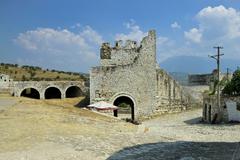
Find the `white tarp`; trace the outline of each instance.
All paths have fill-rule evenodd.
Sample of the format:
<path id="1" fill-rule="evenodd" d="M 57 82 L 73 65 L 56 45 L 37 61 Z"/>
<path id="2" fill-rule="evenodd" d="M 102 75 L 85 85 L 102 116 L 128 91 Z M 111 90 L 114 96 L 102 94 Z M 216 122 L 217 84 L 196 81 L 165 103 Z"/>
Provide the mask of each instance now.
<path id="1" fill-rule="evenodd" d="M 104 101 L 101 101 L 93 104 L 91 104 L 86 107 L 90 108 L 94 108 L 98 110 L 114 110 L 118 109 L 118 107 L 112 104 L 108 103 Z"/>
<path id="2" fill-rule="evenodd" d="M 229 121 L 240 121 L 240 111 L 237 110 L 237 107 L 236 102 L 232 101 L 227 101 L 226 104 L 228 113 L 228 117 Z"/>

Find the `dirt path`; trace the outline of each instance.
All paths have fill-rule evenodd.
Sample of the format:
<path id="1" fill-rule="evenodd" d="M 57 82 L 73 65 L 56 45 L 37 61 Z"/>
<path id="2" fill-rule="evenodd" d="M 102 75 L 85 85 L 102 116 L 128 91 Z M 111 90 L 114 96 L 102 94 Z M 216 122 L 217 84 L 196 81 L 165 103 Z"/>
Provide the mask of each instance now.
<path id="1" fill-rule="evenodd" d="M 239 144 L 240 138 L 239 133 L 240 129 L 240 125 L 210 125 L 198 123 L 201 115 L 201 109 L 175 114 L 162 116 L 153 120 L 149 120 L 138 126 L 115 119 L 107 117 L 85 110 L 73 107 L 80 99 L 52 100 L 46 101 L 23 99 L 17 99 L 17 104 L 0 112 L 0 160 L 78 160 L 129 159 L 183 159 L 187 160 L 198 159 L 236 159 L 240 154 L 240 149 Z"/>
<path id="2" fill-rule="evenodd" d="M 11 97 L 0 97 L 0 111 L 6 109 L 8 109 L 6 108 L 12 106 L 17 103 L 17 100 L 15 98 Z"/>

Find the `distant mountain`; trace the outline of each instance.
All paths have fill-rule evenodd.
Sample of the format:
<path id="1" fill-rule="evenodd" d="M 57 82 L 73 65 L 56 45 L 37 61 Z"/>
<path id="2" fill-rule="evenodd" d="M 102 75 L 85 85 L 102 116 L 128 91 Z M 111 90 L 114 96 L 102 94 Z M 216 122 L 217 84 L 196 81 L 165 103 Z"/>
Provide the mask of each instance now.
<path id="1" fill-rule="evenodd" d="M 206 57 L 207 58 L 202 57 L 190 56 L 176 56 L 178 57 L 173 57 L 166 60 L 161 63 L 160 62 L 160 67 L 164 69 L 169 72 L 174 72 L 191 73 L 189 74 L 196 73 L 211 73 L 214 68 L 215 70 L 216 66 L 216 62 L 214 59 Z M 222 72 L 226 72 L 227 68 L 230 68 L 231 72 L 232 72 L 237 69 L 237 66 L 240 66 L 240 60 L 228 59 L 224 59 L 226 58 L 222 57 L 221 62 L 221 70 Z"/>

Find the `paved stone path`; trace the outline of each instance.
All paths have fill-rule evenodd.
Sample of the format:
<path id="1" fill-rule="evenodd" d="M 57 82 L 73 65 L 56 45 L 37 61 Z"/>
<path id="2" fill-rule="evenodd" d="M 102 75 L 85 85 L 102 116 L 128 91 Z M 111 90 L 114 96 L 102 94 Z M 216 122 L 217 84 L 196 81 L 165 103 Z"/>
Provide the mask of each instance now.
<path id="1" fill-rule="evenodd" d="M 235 125 L 225 124 L 216 125 L 202 124 L 200 123 L 201 109 L 197 109 L 199 110 L 190 111 L 182 113 L 170 115 L 166 115 L 156 119 L 147 121 L 143 123 L 145 134 L 147 134 L 147 140 L 144 137 L 139 141 L 151 141 L 156 143 L 145 143 L 129 147 L 125 147 L 112 155 L 108 157 L 108 160 L 118 160 L 122 159 L 127 160 L 176 160 L 240 160 L 240 125 Z"/>
<path id="2" fill-rule="evenodd" d="M 145 144 L 137 146 L 126 148 L 114 154 L 107 159 L 110 160 L 117 160 L 121 159 L 128 160 L 181 160 L 230 160 L 235 159 L 240 157 L 235 155 L 236 158 L 233 158 L 235 152 L 238 147 L 239 144 L 235 142 L 231 143 L 223 142 L 190 142 L 179 141 L 175 142 L 162 142 L 150 144 Z"/>

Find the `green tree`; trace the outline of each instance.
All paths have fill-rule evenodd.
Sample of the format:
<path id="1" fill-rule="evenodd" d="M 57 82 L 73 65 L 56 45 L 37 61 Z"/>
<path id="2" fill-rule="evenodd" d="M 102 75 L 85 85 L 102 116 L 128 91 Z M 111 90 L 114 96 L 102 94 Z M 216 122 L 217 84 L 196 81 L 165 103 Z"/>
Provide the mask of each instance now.
<path id="1" fill-rule="evenodd" d="M 240 94 L 240 69 L 237 69 L 233 74 L 233 76 L 231 82 L 233 86 L 233 92 L 238 95 Z"/>
<path id="2" fill-rule="evenodd" d="M 223 90 L 222 93 L 228 95 L 240 95 L 240 69 L 237 69 L 233 74 L 233 76 L 230 82 L 228 83 L 227 84 Z"/>
<path id="3" fill-rule="evenodd" d="M 233 89 L 234 91 L 232 83 L 230 81 L 229 84 L 228 82 L 222 91 L 223 94 L 228 95 L 233 95 Z"/>

